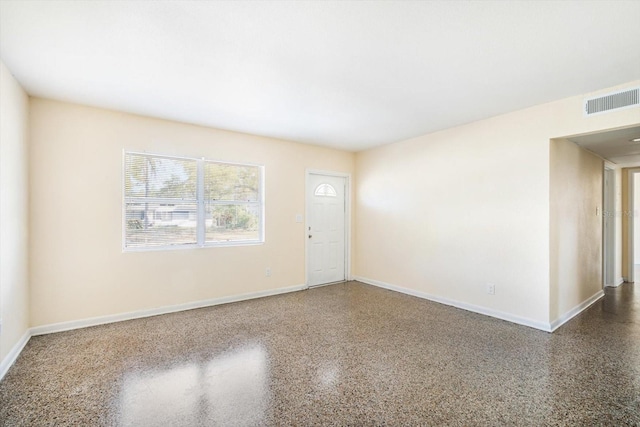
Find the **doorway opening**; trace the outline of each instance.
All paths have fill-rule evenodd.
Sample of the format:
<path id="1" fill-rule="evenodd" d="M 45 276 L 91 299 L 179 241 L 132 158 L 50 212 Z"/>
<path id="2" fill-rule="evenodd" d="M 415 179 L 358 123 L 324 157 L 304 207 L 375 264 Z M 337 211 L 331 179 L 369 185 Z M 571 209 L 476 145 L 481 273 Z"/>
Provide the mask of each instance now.
<path id="1" fill-rule="evenodd" d="M 640 209 L 640 181 L 636 184 L 635 176 L 640 176 L 640 153 L 638 149 L 640 141 L 640 122 L 636 124 L 567 137 L 571 141 L 602 158 L 605 166 L 603 182 L 602 265 L 603 269 L 602 280 L 604 286 L 617 286 L 625 282 L 633 282 L 635 278 L 635 264 L 639 264 L 638 274 L 640 278 L 640 221 L 636 221 L 636 214 Z M 634 229 L 638 230 L 638 244 L 634 251 Z"/>

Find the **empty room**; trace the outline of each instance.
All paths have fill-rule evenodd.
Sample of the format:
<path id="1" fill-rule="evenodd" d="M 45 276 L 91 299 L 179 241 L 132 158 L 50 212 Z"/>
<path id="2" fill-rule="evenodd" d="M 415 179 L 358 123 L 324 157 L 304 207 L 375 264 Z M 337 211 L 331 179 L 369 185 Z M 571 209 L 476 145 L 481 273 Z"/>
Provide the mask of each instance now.
<path id="1" fill-rule="evenodd" d="M 403 426 L 586 426 L 640 426 L 640 284 L 640 221 L 640 1 L 0 1 L 0 426 L 266 426 L 270 425 Z"/>

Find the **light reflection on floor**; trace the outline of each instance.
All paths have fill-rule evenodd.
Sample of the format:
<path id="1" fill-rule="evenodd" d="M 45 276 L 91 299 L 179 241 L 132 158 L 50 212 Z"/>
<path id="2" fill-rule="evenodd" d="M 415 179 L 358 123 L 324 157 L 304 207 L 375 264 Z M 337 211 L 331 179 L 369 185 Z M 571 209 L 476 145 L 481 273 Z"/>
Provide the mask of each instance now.
<path id="1" fill-rule="evenodd" d="M 326 362 L 318 368 L 317 372 L 318 378 L 317 383 L 324 389 L 330 389 L 335 387 L 339 380 L 339 365 L 334 361 L 329 362 L 331 363 Z"/>
<path id="2" fill-rule="evenodd" d="M 605 288 L 605 296 L 552 334 L 355 282 L 351 282 L 290 294 L 33 337 L 0 384 L 0 426 L 166 426 L 399 425 L 531 426 L 550 425 L 640 425 L 640 285 L 627 283 L 615 288 Z"/>
<path id="3" fill-rule="evenodd" d="M 166 369 L 128 374 L 123 384 L 120 399 L 120 423 L 125 426 L 174 425 L 200 425 L 204 422 L 214 425 L 226 423 L 232 418 L 237 425 L 251 425 L 264 418 L 269 400 L 267 354 L 262 346 L 257 345 L 226 353 L 200 366 L 195 363 L 185 364 Z"/>

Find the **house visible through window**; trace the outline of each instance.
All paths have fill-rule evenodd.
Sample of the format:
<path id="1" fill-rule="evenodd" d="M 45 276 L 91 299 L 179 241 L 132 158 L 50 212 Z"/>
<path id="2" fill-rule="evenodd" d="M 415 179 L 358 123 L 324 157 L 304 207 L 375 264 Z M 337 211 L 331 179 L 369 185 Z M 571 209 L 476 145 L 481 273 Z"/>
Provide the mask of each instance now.
<path id="1" fill-rule="evenodd" d="M 263 198 L 262 185 L 263 167 L 254 165 L 225 163 L 199 159 L 191 159 L 129 152 L 125 152 L 124 173 L 124 249 L 214 246 L 233 244 L 263 243 Z"/>

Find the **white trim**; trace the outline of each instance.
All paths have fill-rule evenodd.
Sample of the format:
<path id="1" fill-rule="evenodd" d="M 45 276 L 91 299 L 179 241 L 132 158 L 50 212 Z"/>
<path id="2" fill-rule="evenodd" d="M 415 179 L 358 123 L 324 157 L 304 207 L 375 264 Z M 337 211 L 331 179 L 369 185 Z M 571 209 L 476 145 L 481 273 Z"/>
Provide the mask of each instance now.
<path id="1" fill-rule="evenodd" d="M 309 250 L 308 248 L 309 244 L 307 235 L 309 230 L 309 213 L 307 212 L 310 175 L 321 175 L 345 178 L 345 242 L 345 281 L 352 280 L 351 271 L 351 207 L 352 203 L 351 190 L 352 185 L 351 180 L 351 174 L 347 173 L 314 169 L 305 169 L 305 222 L 304 233 L 305 245 L 305 282 L 308 286 L 310 282 L 308 264 Z"/>
<path id="2" fill-rule="evenodd" d="M 10 368 L 16 360 L 27 343 L 32 335 L 30 330 L 28 329 L 14 346 L 0 363 L 0 381 L 2 380 Z"/>
<path id="3" fill-rule="evenodd" d="M 39 326 L 31 328 L 31 335 L 34 336 L 94 326 L 111 323 L 147 317 L 177 312 L 229 303 L 243 301 L 286 293 L 298 291 L 306 289 L 307 285 L 297 285 L 293 286 L 236 295 L 192 302 L 124 313 L 96 317 L 65 322 Z"/>
<path id="4" fill-rule="evenodd" d="M 27 330 L 21 338 L 14 346 L 7 355 L 0 363 L 0 382 L 5 375 L 16 360 L 31 337 L 46 334 L 66 331 L 88 327 L 117 322 L 136 319 L 194 309 L 235 302 L 243 301 L 298 291 L 307 289 L 307 285 L 296 285 L 276 289 L 260 291 L 232 296 L 223 297 L 149 309 L 117 314 L 77 320 L 33 327 Z"/>
<path id="5" fill-rule="evenodd" d="M 634 282 L 635 278 L 634 264 L 635 260 L 634 248 L 635 222 L 635 207 L 636 203 L 634 195 L 635 191 L 634 190 L 634 177 L 636 173 L 640 173 L 640 168 L 628 168 L 627 177 L 627 183 L 628 191 L 627 195 L 628 199 L 627 207 L 629 212 L 627 224 L 628 224 L 627 259 L 627 266 L 622 266 L 627 268 L 628 275 L 625 279 L 625 281 Z"/>
<path id="6" fill-rule="evenodd" d="M 215 159 L 210 159 L 200 156 L 202 157 L 179 156 L 171 154 L 163 154 L 152 152 L 143 151 L 135 150 L 128 150 L 123 148 L 123 153 L 137 155 L 142 156 L 146 156 L 162 158 L 168 159 L 189 160 L 203 160 L 206 162 L 214 163 L 235 165 L 240 166 L 265 166 L 262 164 L 250 162 L 245 162 L 231 161 Z"/>
<path id="7" fill-rule="evenodd" d="M 620 165 L 612 162 L 606 159 L 602 159 L 604 160 L 604 167 L 607 169 L 613 170 L 617 170 L 620 169 Z"/>
<path id="8" fill-rule="evenodd" d="M 617 287 L 624 283 L 625 282 L 624 278 L 619 278 L 617 281 L 612 284 L 606 285 L 608 287 Z"/>
<path id="9" fill-rule="evenodd" d="M 597 301 L 604 296 L 604 290 L 600 290 L 581 303 L 577 305 L 572 309 L 561 316 L 557 319 L 551 322 L 551 332 L 555 331 L 561 326 L 588 308 Z"/>
<path id="10" fill-rule="evenodd" d="M 150 252 L 182 250 L 196 250 L 212 248 L 218 248 L 242 246 L 258 246 L 266 243 L 262 241 L 252 240 L 243 241 L 239 240 L 237 241 L 221 242 L 221 244 L 213 242 L 207 243 L 201 246 L 197 244 L 178 244 L 166 246 L 140 247 L 128 248 L 122 252 L 124 253 L 135 253 Z"/>
<path id="11" fill-rule="evenodd" d="M 353 280 L 386 289 L 398 292 L 439 303 L 492 317 L 533 328 L 547 332 L 552 332 L 550 324 L 500 311 L 480 306 L 470 304 L 430 294 L 424 292 L 398 286 L 379 281 L 358 276 L 354 276 Z"/>
<path id="12" fill-rule="evenodd" d="M 617 229 L 615 212 L 616 206 L 615 170 L 609 167 L 605 163 L 602 179 L 602 204 L 603 208 L 602 223 L 602 281 L 603 287 L 612 285 L 615 279 L 616 249 L 616 229 Z"/>

